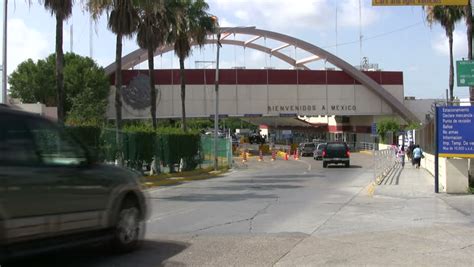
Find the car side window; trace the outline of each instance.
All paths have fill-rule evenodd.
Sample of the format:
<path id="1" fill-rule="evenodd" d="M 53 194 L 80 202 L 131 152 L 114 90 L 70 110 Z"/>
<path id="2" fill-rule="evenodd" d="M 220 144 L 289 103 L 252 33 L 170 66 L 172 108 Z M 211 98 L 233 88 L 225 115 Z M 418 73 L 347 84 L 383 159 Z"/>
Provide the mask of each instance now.
<path id="1" fill-rule="evenodd" d="M 87 162 L 86 154 L 83 148 L 61 129 L 48 121 L 38 120 L 32 120 L 29 124 L 37 149 L 43 163 L 47 165 L 66 166 L 77 166 Z"/>
<path id="2" fill-rule="evenodd" d="M 0 115 L 0 165 L 9 166 L 34 165 L 39 163 L 39 158 L 35 151 L 33 138 L 26 125 L 25 121 L 20 118 L 9 115 Z"/>

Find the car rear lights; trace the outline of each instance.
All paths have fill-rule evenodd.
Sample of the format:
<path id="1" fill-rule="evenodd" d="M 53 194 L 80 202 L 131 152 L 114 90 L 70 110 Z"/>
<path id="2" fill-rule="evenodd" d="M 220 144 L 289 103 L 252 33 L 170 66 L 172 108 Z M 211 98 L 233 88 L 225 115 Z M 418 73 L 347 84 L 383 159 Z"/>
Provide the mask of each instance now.
<path id="1" fill-rule="evenodd" d="M 325 157 L 327 153 L 325 148 L 322 152 L 322 157 Z"/>
<path id="2" fill-rule="evenodd" d="M 348 149 L 346 152 L 347 157 L 350 157 L 350 151 Z"/>

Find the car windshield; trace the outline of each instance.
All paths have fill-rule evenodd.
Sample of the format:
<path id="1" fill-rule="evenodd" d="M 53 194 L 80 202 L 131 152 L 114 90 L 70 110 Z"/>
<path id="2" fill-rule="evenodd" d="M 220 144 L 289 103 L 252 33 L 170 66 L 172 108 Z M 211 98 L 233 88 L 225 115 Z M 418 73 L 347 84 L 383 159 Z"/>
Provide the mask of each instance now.
<path id="1" fill-rule="evenodd" d="M 328 144 L 327 147 L 328 150 L 346 150 L 346 145 L 338 143 L 334 143 L 332 144 Z"/>
<path id="2" fill-rule="evenodd" d="M 474 18 L 474 0 L 38 0 L 3 0 L 1 5 L 0 122 L 0 266 L 430 266 L 474 266 Z"/>

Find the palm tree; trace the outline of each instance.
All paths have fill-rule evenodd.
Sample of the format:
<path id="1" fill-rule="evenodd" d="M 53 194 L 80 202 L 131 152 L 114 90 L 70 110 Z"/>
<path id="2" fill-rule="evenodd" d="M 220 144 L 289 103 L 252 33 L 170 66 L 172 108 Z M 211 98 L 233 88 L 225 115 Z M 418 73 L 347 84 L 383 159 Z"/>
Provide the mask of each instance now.
<path id="1" fill-rule="evenodd" d="M 450 100 L 453 101 L 454 97 L 453 91 L 454 83 L 454 75 L 453 52 L 453 33 L 455 28 L 455 24 L 463 18 L 464 14 L 464 6 L 425 6 L 424 9 L 426 13 L 426 19 L 431 27 L 435 22 L 439 22 L 444 29 L 449 41 L 450 58 L 449 79 L 449 86 Z"/>
<path id="2" fill-rule="evenodd" d="M 203 0 L 168 0 L 167 2 L 173 10 L 175 17 L 172 22 L 171 30 L 168 41 L 174 46 L 174 53 L 179 57 L 180 71 L 181 94 L 182 114 L 182 127 L 183 131 L 187 131 L 186 122 L 185 102 L 186 82 L 184 61 L 191 53 L 191 47 L 194 43 L 202 47 L 205 43 L 209 32 L 214 32 L 216 28 L 215 19 L 207 11 L 209 8 L 208 4 Z"/>
<path id="3" fill-rule="evenodd" d="M 63 40 L 63 22 L 69 18 L 72 14 L 72 7 L 74 4 L 74 0 L 40 0 L 40 3 L 44 5 L 45 8 L 51 12 L 51 15 L 56 17 L 56 43 L 55 47 L 56 63 L 56 76 L 57 98 L 57 112 L 58 122 L 63 123 L 65 119 L 65 115 L 64 106 L 65 102 L 64 83 L 64 77 L 63 73 L 64 65 Z"/>
<path id="4" fill-rule="evenodd" d="M 151 103 L 150 111 L 152 119 L 153 128 L 156 130 L 157 125 L 156 118 L 156 93 L 154 75 L 154 53 L 156 49 L 164 43 L 168 33 L 169 28 L 168 23 L 168 18 L 171 17 L 169 11 L 166 7 L 165 2 L 167 0 L 141 0 L 139 3 L 139 17 L 140 17 L 137 34 L 137 42 L 141 49 L 147 49 L 148 59 L 150 89 Z"/>
<path id="5" fill-rule="evenodd" d="M 108 27 L 112 32 L 116 34 L 116 56 L 115 63 L 116 67 L 115 72 L 115 98 L 116 120 L 116 140 L 119 151 L 121 151 L 120 131 L 122 127 L 122 100 L 121 96 L 122 82 L 122 75 L 121 71 L 122 67 L 122 41 L 123 37 L 131 37 L 136 32 L 139 20 L 136 0 L 88 0 L 87 3 L 88 8 L 94 18 L 97 19 L 103 12 L 107 12 L 108 22 Z M 119 154 L 119 156 L 119 162 L 121 159 Z"/>
<path id="6" fill-rule="evenodd" d="M 467 5 L 465 7 L 465 12 L 464 10 L 465 15 L 467 32 L 468 50 L 468 59 L 471 60 L 473 59 L 472 52 L 472 33 L 473 29 L 472 12 L 471 0 L 469 0 Z M 471 86 L 469 89 L 470 99 L 470 101 L 474 101 L 474 87 Z"/>

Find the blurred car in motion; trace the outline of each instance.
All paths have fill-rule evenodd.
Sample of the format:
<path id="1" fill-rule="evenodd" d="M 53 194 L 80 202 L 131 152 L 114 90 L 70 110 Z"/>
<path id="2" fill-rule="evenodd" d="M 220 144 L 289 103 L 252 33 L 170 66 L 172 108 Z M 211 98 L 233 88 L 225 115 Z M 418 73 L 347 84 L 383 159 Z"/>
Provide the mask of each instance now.
<path id="1" fill-rule="evenodd" d="M 323 150 L 322 155 L 323 163 L 323 167 L 325 168 L 330 164 L 344 164 L 346 168 L 350 166 L 350 152 L 348 147 L 346 143 L 344 142 L 328 142 L 326 146 Z"/>
<path id="2" fill-rule="evenodd" d="M 254 133 L 249 136 L 249 143 L 252 144 L 265 144 L 265 138 L 259 134 L 255 133 Z"/>
<path id="3" fill-rule="evenodd" d="M 311 143 L 302 143 L 300 146 L 300 154 L 302 157 L 307 156 L 312 156 L 316 147 L 314 143 L 310 142 Z"/>
<path id="4" fill-rule="evenodd" d="M 322 160 L 323 151 L 326 147 L 326 143 L 320 143 L 320 145 L 319 143 L 314 151 L 313 158 L 316 160 Z"/>
<path id="5" fill-rule="evenodd" d="M 121 252 L 130 251 L 138 247 L 145 231 L 145 221 L 148 212 L 144 194 L 140 189 L 139 174 L 130 170 L 95 163 L 89 151 L 57 125 L 37 115 L 16 110 L 0 105 L 0 262 L 8 258 L 94 242 L 108 242 L 114 250 Z"/>

